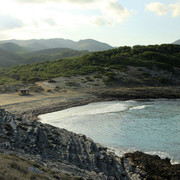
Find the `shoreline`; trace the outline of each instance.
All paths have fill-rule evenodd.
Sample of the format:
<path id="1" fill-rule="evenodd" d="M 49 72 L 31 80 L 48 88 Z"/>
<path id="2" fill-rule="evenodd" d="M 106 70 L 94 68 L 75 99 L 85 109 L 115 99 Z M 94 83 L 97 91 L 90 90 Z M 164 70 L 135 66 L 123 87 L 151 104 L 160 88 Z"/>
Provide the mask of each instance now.
<path id="1" fill-rule="evenodd" d="M 115 87 L 103 89 L 68 89 L 62 92 L 44 93 L 46 92 L 38 93 L 31 93 L 30 96 L 19 96 L 15 93 L 5 94 L 0 94 L 0 99 L 3 99 L 0 103 L 0 107 L 21 117 L 27 117 L 33 119 L 37 119 L 37 115 L 49 113 L 62 110 L 73 107 L 84 105 L 95 102 L 109 101 L 118 100 L 122 101 L 129 100 L 138 100 L 161 99 L 180 99 L 180 87 L 179 86 L 175 87 L 146 87 L 124 88 Z"/>
<path id="2" fill-rule="evenodd" d="M 52 112 L 58 111 L 77 106 L 85 105 L 90 103 L 97 102 L 108 101 L 121 100 L 125 101 L 126 100 L 140 100 L 159 99 L 159 98 L 147 97 L 149 98 L 145 98 L 143 93 L 143 98 L 139 98 L 136 94 L 126 97 L 122 96 L 122 94 L 118 94 L 119 92 L 115 94 L 113 91 L 109 91 L 106 95 L 100 96 L 99 94 L 91 93 L 80 92 L 70 91 L 70 93 L 64 94 L 62 97 L 62 94 L 54 94 L 43 99 L 39 99 L 34 96 L 35 100 L 31 101 L 29 100 L 23 102 L 23 99 L 21 99 L 22 102 L 16 103 L 14 108 L 14 103 L 9 104 L 5 104 L 5 105 L 1 107 L 9 111 L 17 116 L 17 120 L 22 118 L 27 121 L 25 123 L 26 127 L 22 129 L 30 128 L 32 132 L 29 134 L 35 138 L 38 135 L 32 134 L 37 131 L 35 131 L 29 126 L 34 120 L 38 120 L 37 117 L 38 115 Z M 151 161 L 155 161 L 157 170 L 160 165 L 160 169 L 159 172 L 161 177 L 161 164 L 165 164 L 170 170 L 171 172 L 172 166 L 177 175 L 178 173 L 180 164 L 170 165 L 170 159 L 167 158 L 162 160 L 156 156 L 152 155 L 146 155 L 143 153 L 137 154 L 137 151 L 132 153 L 127 153 L 122 156 L 118 161 L 122 167 L 122 172 L 119 176 L 124 177 L 125 173 L 130 179 L 134 176 L 138 177 L 140 176 L 145 177 L 143 176 L 151 173 L 143 173 L 149 170 L 142 167 L 139 169 L 140 165 L 136 162 L 136 158 L 141 158 L 139 162 L 143 162 L 143 158 L 146 157 Z M 58 130 L 59 133 L 64 132 L 72 135 L 72 139 L 76 136 L 78 137 L 76 141 L 78 142 L 79 137 L 86 146 L 88 142 L 92 143 L 92 140 L 88 139 L 85 135 L 80 135 L 61 129 Z M 104 162 L 104 158 L 109 157 L 109 153 L 105 151 L 110 148 L 104 147 L 97 143 L 94 144 L 97 146 L 101 153 L 106 153 L 102 156 L 102 165 Z M 43 128 L 52 129 L 52 131 L 58 128 L 54 128 L 48 125 L 44 125 L 36 121 L 35 121 L 40 129 Z M 83 176 L 85 175 L 85 172 L 81 169 L 75 170 L 71 170 L 67 172 L 75 172 Z M 87 171 L 86 172 L 86 176 L 94 176 L 94 179 L 98 179 L 96 178 L 97 173 L 95 169 L 96 175 Z M 175 99 L 180 97 L 178 96 L 173 95 L 173 98 L 169 98 L 169 96 L 163 95 L 163 98 L 169 99 Z M 67 168 L 66 164 L 62 165 L 55 164 L 54 166 Z M 61 137 L 55 135 L 57 134 L 53 134 L 54 139 Z M 52 159 L 50 158 L 50 162 L 46 160 L 46 163 L 51 163 Z M 102 169 L 99 173 L 104 172 L 108 173 Z M 111 157 L 116 158 L 116 153 Z M 95 153 L 89 155 L 94 157 Z M 79 161 L 76 161 L 73 163 L 78 164 Z M 110 165 L 111 159 L 107 165 L 108 166 Z M 67 153 L 64 151 L 63 156 Z M 19 122 L 24 126 L 23 122 Z M 54 153 L 50 149 L 48 151 Z M 61 150 L 61 147 L 56 149 Z M 116 170 L 111 171 L 116 173 Z M 172 171 L 171 175 L 175 174 Z M 97 175 L 100 177 L 104 175 Z M 66 140 L 66 136 L 63 136 Z M 29 151 L 33 151 L 30 148 Z M 76 146 L 78 149 L 79 145 Z M 146 166 L 149 167 L 148 163 Z M 30 97 L 25 97 L 26 99 Z M 38 132 L 43 132 L 42 130 Z M 37 148 L 39 145 L 37 143 Z M 84 152 L 82 148 L 82 153 Z M 135 160 L 133 159 L 135 155 Z M 40 162 L 43 160 L 41 158 Z M 154 167 L 154 164 L 151 165 Z M 41 142 L 43 147 L 43 143 Z M 67 143 L 63 144 L 63 146 Z M 99 93 L 102 94 L 102 92 Z M 116 95 L 116 97 L 113 96 Z"/>
<path id="3" fill-rule="evenodd" d="M 171 164 L 169 158 L 162 159 L 156 155 L 149 155 L 139 151 L 126 153 L 121 157 L 117 156 L 115 152 L 110 152 L 108 148 L 98 143 L 95 143 L 92 139 L 80 134 L 78 134 L 46 124 L 24 118 L 20 118 L 2 110 L 0 110 L 0 117 L 4 117 L 0 125 L 1 126 L 0 133 L 6 132 L 0 140 L 0 152 L 4 152 L 7 154 L 15 154 L 16 157 L 20 156 L 26 159 L 30 159 L 53 170 L 59 169 L 58 172 L 61 173 L 63 172 L 70 175 L 76 175 L 94 180 L 107 180 L 111 179 L 134 180 L 134 178 L 139 180 L 148 177 L 153 180 L 154 175 L 162 179 L 167 179 L 167 177 L 178 177 L 178 173 L 180 172 L 180 164 Z"/>
<path id="4" fill-rule="evenodd" d="M 131 149 L 127 149 L 127 151 L 124 150 L 116 147 L 111 147 L 107 145 L 101 144 L 103 143 L 97 142 L 99 143 L 106 147 L 109 151 L 113 152 L 118 156 L 121 158 L 124 154 L 132 152 L 131 153 L 138 151 L 140 151 L 147 154 L 152 155 L 157 155 L 163 159 L 168 158 L 171 160 L 171 164 L 173 165 L 176 164 L 180 164 L 180 161 L 173 158 L 173 156 L 169 154 L 170 152 L 154 150 L 155 151 L 144 151 L 139 149 L 135 149 L 132 147 Z M 162 101 L 168 101 L 175 100 L 180 101 L 180 99 L 174 98 L 176 99 L 162 98 L 157 98 L 137 99 L 131 99 L 125 98 L 127 99 L 120 99 L 111 98 L 107 99 L 98 99 L 98 101 L 90 100 L 92 101 L 84 101 L 80 103 L 70 104 L 64 108 L 64 106 L 61 110 L 55 111 L 51 111 L 54 112 L 56 112 L 70 108 L 86 105 L 90 103 L 113 101 L 129 101 L 127 100 L 144 101 L 142 102 L 147 101 L 157 101 L 155 100 Z M 75 133 L 78 133 L 71 130 L 66 129 L 66 130 L 71 131 Z M 50 113 L 52 113 L 48 111 L 47 114 Z M 45 113 L 43 114 L 46 114 L 46 111 L 44 111 Z M 96 142 L 94 139 L 92 140 Z M 41 113 L 40 115 L 42 115 Z M 48 122 L 47 124 L 49 124 Z M 56 127 L 58 127 L 57 125 Z"/>

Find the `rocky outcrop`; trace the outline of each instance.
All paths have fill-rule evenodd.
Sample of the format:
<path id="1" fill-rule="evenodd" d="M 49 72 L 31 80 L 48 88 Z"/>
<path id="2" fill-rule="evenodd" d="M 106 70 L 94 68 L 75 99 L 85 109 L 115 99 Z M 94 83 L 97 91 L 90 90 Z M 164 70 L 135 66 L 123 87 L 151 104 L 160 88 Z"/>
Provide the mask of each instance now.
<path id="1" fill-rule="evenodd" d="M 0 151 L 7 153 L 13 153 L 35 161 L 57 172 L 66 174 L 79 176 L 89 180 L 140 180 L 144 179 L 147 180 L 163 180 L 165 179 L 178 180 L 180 176 L 180 164 L 176 165 L 172 165 L 169 159 L 160 159 L 160 157 L 148 155 L 141 152 L 129 153 L 125 154 L 122 158 L 117 157 L 114 153 L 110 152 L 104 147 L 83 135 L 76 134 L 63 129 L 61 129 L 26 118 L 22 118 L 14 115 L 0 108 Z"/>
<path id="2" fill-rule="evenodd" d="M 21 155 L 28 156 L 37 160 L 42 163 L 46 163 L 48 167 L 49 166 L 53 166 L 57 169 L 64 171 L 75 173 L 79 173 L 79 175 L 93 179 L 120 179 L 124 180 L 129 179 L 125 172 L 121 163 L 120 159 L 112 153 L 108 152 L 106 148 L 100 145 L 95 143 L 90 139 L 83 135 L 79 135 L 68 131 L 64 129 L 60 129 L 52 126 L 35 121 L 24 119 L 18 118 L 12 114 L 0 109 L 0 149 L 6 151 L 13 151 Z"/>
<path id="3" fill-rule="evenodd" d="M 159 156 L 155 155 L 149 155 L 138 151 L 133 153 L 128 153 L 124 155 L 122 159 L 122 163 L 124 166 L 124 168 L 128 174 L 130 178 L 134 180 L 137 179 L 156 180 L 179 180 L 180 178 L 180 164 L 177 164 L 173 165 L 170 163 L 170 159 L 166 158 L 167 159 L 161 159 Z"/>

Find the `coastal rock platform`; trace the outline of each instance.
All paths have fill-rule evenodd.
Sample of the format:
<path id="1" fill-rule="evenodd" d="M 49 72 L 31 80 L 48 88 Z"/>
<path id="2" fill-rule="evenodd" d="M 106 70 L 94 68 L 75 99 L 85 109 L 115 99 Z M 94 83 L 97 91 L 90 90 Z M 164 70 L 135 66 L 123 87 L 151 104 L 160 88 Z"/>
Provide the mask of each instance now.
<path id="1" fill-rule="evenodd" d="M 120 158 L 106 148 L 96 143 L 92 140 L 84 135 L 76 134 L 63 129 L 57 128 L 47 124 L 43 124 L 35 120 L 19 117 L 0 108 L 0 151 L 7 154 L 14 154 L 24 158 L 33 160 L 50 169 L 52 169 L 59 173 L 65 173 L 71 175 L 75 175 L 84 179 L 111 180 L 115 179 L 119 180 L 152 179 L 178 179 L 180 176 L 180 165 L 171 165 L 169 159 L 162 160 L 156 156 L 145 155 L 144 153 L 138 152 L 125 154 L 124 156 Z M 30 171 L 42 172 L 31 166 Z M 49 177 L 49 179 L 58 179 L 53 177 Z"/>

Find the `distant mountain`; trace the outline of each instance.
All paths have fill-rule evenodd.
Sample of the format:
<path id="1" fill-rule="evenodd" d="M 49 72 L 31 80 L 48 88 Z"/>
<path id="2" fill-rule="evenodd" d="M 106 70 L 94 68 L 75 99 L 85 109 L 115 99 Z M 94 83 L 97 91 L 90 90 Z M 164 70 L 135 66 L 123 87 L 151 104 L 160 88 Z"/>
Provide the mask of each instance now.
<path id="1" fill-rule="evenodd" d="M 85 39 L 87 40 L 81 40 L 77 42 L 77 49 L 82 50 L 97 51 L 102 51 L 106 50 L 113 49 L 113 47 L 105 43 L 100 42 L 95 40 L 89 39 Z"/>
<path id="2" fill-rule="evenodd" d="M 175 44 L 179 44 L 180 46 L 180 39 L 174 42 L 172 43 Z"/>
<path id="3" fill-rule="evenodd" d="M 43 62 L 49 60 L 53 60 L 68 57 L 70 57 L 79 56 L 90 53 L 87 51 L 102 51 L 106 50 L 113 49 L 113 47 L 105 43 L 100 42 L 92 39 L 89 39 L 81 40 L 77 42 L 71 40 L 59 38 L 55 38 L 57 39 L 44 39 L 34 40 L 36 39 L 28 40 L 14 40 L 0 41 L 0 67 L 7 67 L 16 65 L 20 64 L 24 64 L 38 62 Z"/>
<path id="4" fill-rule="evenodd" d="M 113 49 L 113 47 L 105 43 L 100 42 L 95 40 L 89 39 L 81 40 L 77 42 L 68 39 L 56 38 L 54 39 L 46 39 L 34 40 L 36 39 L 28 40 L 13 40 L 3 41 L 3 43 L 8 42 L 14 43 L 20 46 L 22 46 L 26 48 L 31 51 L 36 51 L 53 48 L 68 48 L 76 50 L 80 50 L 97 51 L 101 51 L 111 49 Z M 0 43 L 2 43 L 1 41 Z"/>
<path id="5" fill-rule="evenodd" d="M 80 51 L 67 48 L 58 48 L 48 49 L 37 51 L 31 52 L 27 52 L 27 50 L 20 46 L 13 43 L 11 43 L 7 42 L 9 43 L 0 44 L 0 67 L 9 67 L 21 64 L 29 64 L 39 62 L 49 61 L 56 60 L 61 58 L 70 57 L 78 57 L 87 54 L 89 54 L 89 51 L 84 50 Z"/>
<path id="6" fill-rule="evenodd" d="M 7 67 L 17 65 L 22 63 L 23 61 L 23 59 L 19 56 L 16 54 L 10 52 L 3 49 L 0 49 L 0 67 Z"/>
<path id="7" fill-rule="evenodd" d="M 0 49 L 4 49 L 2 50 L 8 51 L 12 53 L 22 54 L 23 53 L 27 53 L 28 52 L 27 49 L 16 44 L 15 43 L 7 42 L 8 43 L 4 43 L 0 44 Z"/>

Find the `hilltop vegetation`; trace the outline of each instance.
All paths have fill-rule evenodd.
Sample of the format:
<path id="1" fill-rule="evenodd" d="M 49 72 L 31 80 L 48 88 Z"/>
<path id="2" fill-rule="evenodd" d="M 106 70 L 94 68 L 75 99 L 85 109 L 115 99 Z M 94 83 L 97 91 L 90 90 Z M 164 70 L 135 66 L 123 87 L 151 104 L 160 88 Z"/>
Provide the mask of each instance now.
<path id="1" fill-rule="evenodd" d="M 131 67 L 135 68 L 138 73 L 136 78 L 143 79 L 143 83 L 147 84 L 152 83 L 156 80 L 163 84 L 171 83 L 172 84 L 176 84 L 179 83 L 180 73 L 180 46 L 178 45 L 166 44 L 161 45 L 137 46 L 131 47 L 120 47 L 115 49 L 93 53 L 79 57 L 69 58 L 65 58 L 53 61 L 48 61 L 41 63 L 37 63 L 29 65 L 22 65 L 6 69 L 0 69 L 0 85 L 9 82 L 15 82 L 19 81 L 28 82 L 32 82 L 49 79 L 62 76 L 82 75 L 86 75 L 94 73 L 100 77 L 103 75 L 107 76 L 107 81 L 112 82 L 118 82 L 119 78 L 117 77 L 118 73 L 123 72 L 128 75 L 128 73 L 133 73 Z M 168 77 L 172 76 L 168 81 Z M 133 76 L 136 76 L 134 73 Z M 174 78 L 172 81 L 172 77 Z M 175 79 L 177 82 L 175 83 Z"/>
<path id="2" fill-rule="evenodd" d="M 54 60 L 67 57 L 78 57 L 89 53 L 89 52 L 84 50 L 80 51 L 66 48 L 55 48 L 51 49 L 47 49 L 39 51 L 37 51 L 26 54 L 26 58 L 25 62 L 24 60 L 25 64 L 29 64 L 37 62 L 42 62 L 50 60 L 52 60 L 50 61 Z"/>

